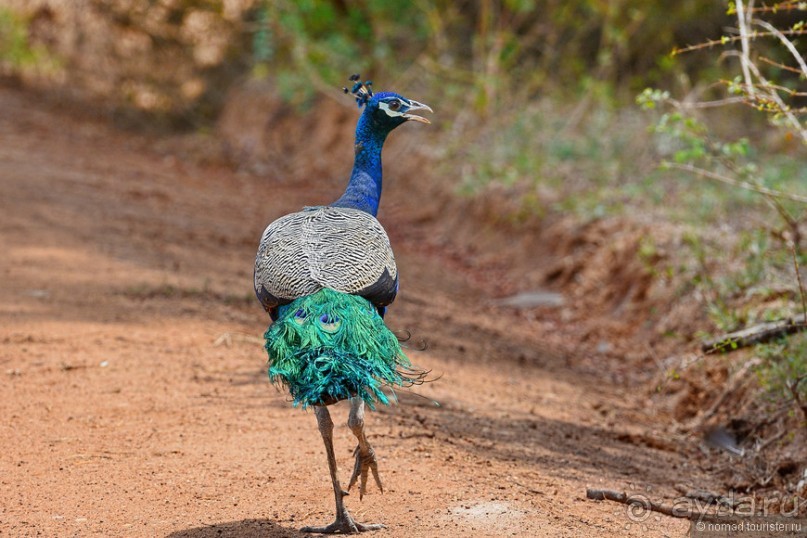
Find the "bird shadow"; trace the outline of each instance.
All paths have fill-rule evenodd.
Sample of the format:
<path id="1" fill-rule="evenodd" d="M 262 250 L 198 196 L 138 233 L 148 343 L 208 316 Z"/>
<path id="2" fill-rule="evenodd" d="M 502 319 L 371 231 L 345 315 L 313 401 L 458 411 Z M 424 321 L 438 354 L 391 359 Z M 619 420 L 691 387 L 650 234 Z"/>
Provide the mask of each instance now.
<path id="1" fill-rule="evenodd" d="M 269 519 L 246 519 L 244 520 L 219 523 L 172 532 L 166 538 L 291 538 L 298 538 L 306 535 L 298 530 L 285 527 Z"/>

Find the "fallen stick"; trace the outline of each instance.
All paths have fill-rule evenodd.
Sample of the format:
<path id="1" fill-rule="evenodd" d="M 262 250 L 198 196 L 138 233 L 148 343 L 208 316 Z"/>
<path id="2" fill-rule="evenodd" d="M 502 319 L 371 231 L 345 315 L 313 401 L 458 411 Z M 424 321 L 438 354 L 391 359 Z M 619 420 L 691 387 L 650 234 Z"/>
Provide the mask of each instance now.
<path id="1" fill-rule="evenodd" d="M 783 428 L 766 440 L 761 442 L 756 448 L 757 453 L 761 452 L 769 446 L 780 439 L 789 431 L 785 428 Z"/>
<path id="2" fill-rule="evenodd" d="M 695 511 L 674 506 L 670 507 L 654 502 L 642 494 L 628 496 L 626 493 L 609 490 L 586 489 L 586 498 L 594 500 L 608 500 L 621 503 L 640 511 L 650 511 L 677 518 L 687 519 L 691 521 L 709 521 L 715 517 L 705 512 Z M 630 515 L 639 519 L 644 519 L 644 513 L 638 513 L 631 512 Z"/>
<path id="3" fill-rule="evenodd" d="M 807 329 L 807 318 L 803 314 L 788 319 L 760 324 L 727 334 L 705 341 L 701 347 L 702 351 L 708 354 L 718 352 L 728 352 L 755 344 L 769 341 L 777 337 L 802 331 Z"/>

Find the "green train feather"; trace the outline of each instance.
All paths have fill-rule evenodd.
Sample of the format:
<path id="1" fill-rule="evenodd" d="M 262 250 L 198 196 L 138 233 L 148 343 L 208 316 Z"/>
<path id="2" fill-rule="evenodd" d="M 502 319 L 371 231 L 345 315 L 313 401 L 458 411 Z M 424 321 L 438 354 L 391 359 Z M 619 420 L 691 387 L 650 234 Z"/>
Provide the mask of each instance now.
<path id="1" fill-rule="evenodd" d="M 373 409 L 376 401 L 388 405 L 389 400 L 382 390 L 382 386 L 410 386 L 421 382 L 426 373 L 413 369 L 397 338 L 387 327 L 374 306 L 364 298 L 323 288 L 316 293 L 298 299 L 280 308 L 278 319 L 267 330 L 264 336 L 269 357 L 269 376 L 273 382 L 279 382 L 288 387 L 296 405 L 326 405 L 358 395 Z"/>

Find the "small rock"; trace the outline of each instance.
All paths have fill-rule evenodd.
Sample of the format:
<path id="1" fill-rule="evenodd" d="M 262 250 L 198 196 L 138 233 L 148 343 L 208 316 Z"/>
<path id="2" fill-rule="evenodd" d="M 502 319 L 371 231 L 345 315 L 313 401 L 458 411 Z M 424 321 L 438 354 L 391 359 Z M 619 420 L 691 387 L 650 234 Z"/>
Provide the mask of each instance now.
<path id="1" fill-rule="evenodd" d="M 562 294 L 543 290 L 534 290 L 536 291 L 524 292 L 505 298 L 494 301 L 494 305 L 518 308 L 532 308 L 542 306 L 558 307 L 565 304 L 565 300 Z"/>
<path id="2" fill-rule="evenodd" d="M 604 354 L 609 352 L 612 350 L 612 346 L 609 342 L 605 341 L 600 341 L 597 345 L 596 349 L 597 353 Z"/>
<path id="3" fill-rule="evenodd" d="M 26 291 L 26 295 L 27 295 L 33 298 L 43 299 L 48 298 L 50 294 L 48 290 L 40 289 L 32 289 Z"/>

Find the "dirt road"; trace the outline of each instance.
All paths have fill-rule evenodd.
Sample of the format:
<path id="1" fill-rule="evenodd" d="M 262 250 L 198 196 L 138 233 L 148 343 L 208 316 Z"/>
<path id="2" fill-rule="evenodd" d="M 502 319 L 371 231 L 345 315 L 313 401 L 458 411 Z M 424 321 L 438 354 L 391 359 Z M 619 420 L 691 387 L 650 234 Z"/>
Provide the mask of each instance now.
<path id="1" fill-rule="evenodd" d="M 123 132 L 103 122 L 61 112 L 13 89 L 0 89 L 0 508 L 0 536 L 163 536 L 172 538 L 301 536 L 300 526 L 331 522 L 333 501 L 324 452 L 312 412 L 292 408 L 286 395 L 269 385 L 259 337 L 269 321 L 251 294 L 251 268 L 259 234 L 270 219 L 307 204 L 325 202 L 336 193 L 331 183 L 320 188 L 239 175 L 222 166 L 196 164 L 164 141 Z M 669 494 L 678 470 L 687 468 L 673 450 L 654 450 L 634 441 L 654 428 L 637 409 L 641 399 L 629 400 L 602 377 L 576 369 L 551 312 L 529 323 L 508 310 L 491 308 L 488 295 L 468 278 L 451 271 L 437 249 L 423 249 L 414 241 L 394 241 L 413 227 L 405 209 L 392 203 L 381 218 L 392 234 L 403 278 L 401 295 L 387 316 L 392 328 L 413 333 L 412 360 L 441 377 L 413 393 L 400 394 L 401 405 L 368 415 L 368 432 L 377 452 L 385 491 L 348 497 L 348 507 L 360 522 L 383 522 L 389 527 L 373 537 L 683 535 L 687 523 L 654 517 L 632 522 L 622 505 L 584 500 L 586 487 L 607 487 L 656 495 Z M 346 411 L 341 403 L 335 411 L 337 452 L 343 481 L 348 477 L 354 440 L 345 425 Z"/>

